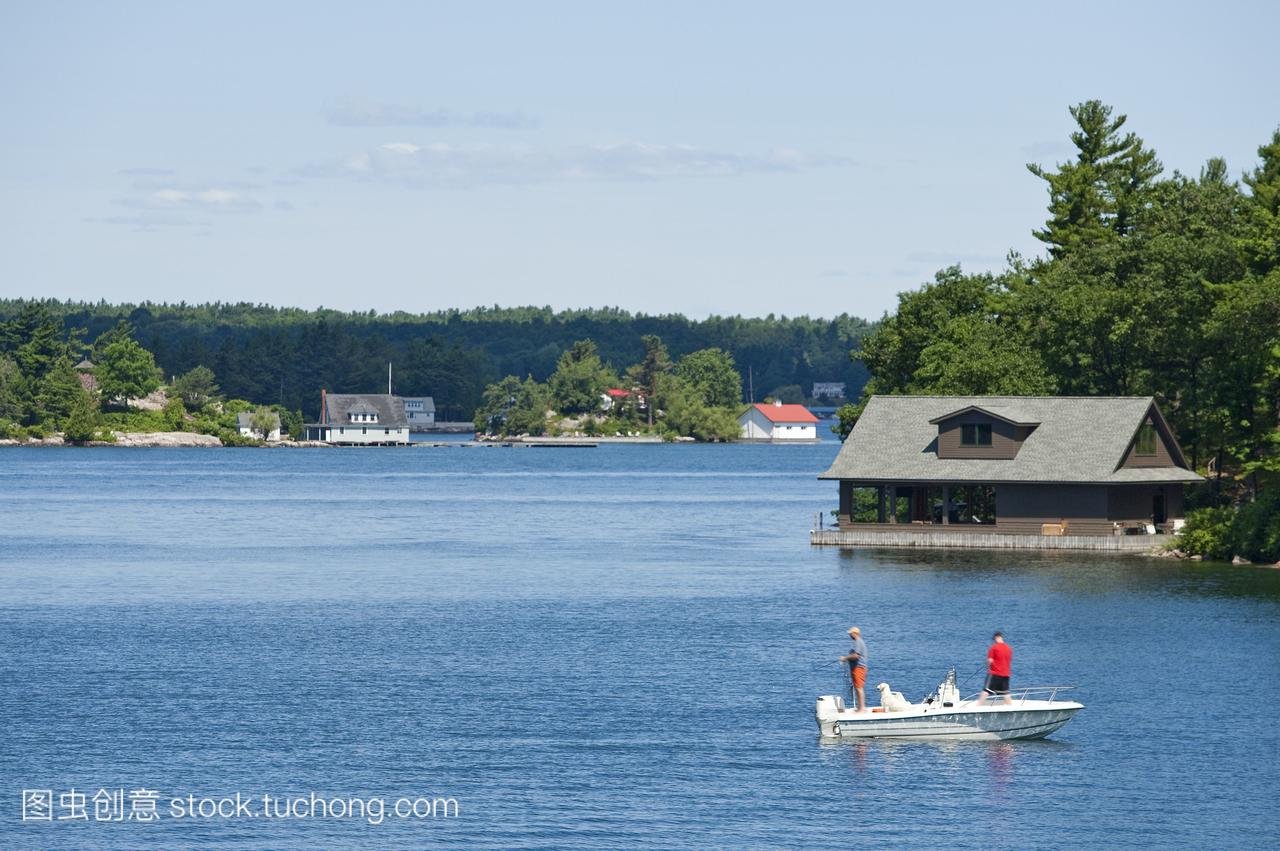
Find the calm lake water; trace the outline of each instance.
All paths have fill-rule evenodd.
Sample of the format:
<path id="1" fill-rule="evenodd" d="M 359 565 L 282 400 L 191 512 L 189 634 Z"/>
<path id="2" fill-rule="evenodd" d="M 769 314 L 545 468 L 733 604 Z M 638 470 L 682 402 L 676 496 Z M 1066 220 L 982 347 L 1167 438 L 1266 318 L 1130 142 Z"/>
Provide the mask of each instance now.
<path id="1" fill-rule="evenodd" d="M 0 450 L 0 796 L 0 845 L 15 847 L 403 847 L 437 843 L 505 848 L 639 846 L 1273 847 L 1280 780 L 1280 571 L 1124 557 L 810 549 L 806 537 L 815 511 L 835 507 L 835 485 L 815 481 L 838 447 L 834 446 L 608 446 L 590 450 L 470 448 L 379 450 Z M 992 629 L 1003 628 L 1015 650 L 1014 684 L 1075 683 L 1086 709 L 1051 740 L 1020 743 L 824 743 L 816 737 L 812 702 L 844 684 L 836 662 L 850 624 L 862 626 L 872 656 L 871 684 L 884 680 L 916 700 L 955 665 L 962 681 L 978 670 Z M 382 824 L 359 818 L 173 818 L 171 799 L 235 795 L 383 799 Z M 160 821 L 97 822 L 62 819 L 61 794 L 155 790 Z M 453 797 L 458 818 L 395 818 L 394 800 Z M 53 791 L 53 822 L 21 821 L 21 789 Z"/>

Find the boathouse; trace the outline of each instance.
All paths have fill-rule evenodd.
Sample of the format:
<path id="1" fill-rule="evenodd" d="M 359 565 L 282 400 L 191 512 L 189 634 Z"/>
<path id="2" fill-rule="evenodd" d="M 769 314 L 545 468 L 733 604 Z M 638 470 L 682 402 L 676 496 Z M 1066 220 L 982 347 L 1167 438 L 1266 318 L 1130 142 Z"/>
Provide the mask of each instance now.
<path id="1" fill-rule="evenodd" d="M 970 545 L 964 536 L 982 536 L 983 546 L 1064 546 L 1083 538 L 1126 538 L 1130 541 L 1089 545 L 1099 549 L 1129 548 L 1140 543 L 1131 537 L 1169 534 L 1182 524 L 1184 485 L 1202 480 L 1188 465 L 1170 427 L 1152 397 L 1040 397 L 872 396 L 829 470 L 818 478 L 839 481 L 838 528 L 814 543 L 870 543 Z M 1009 538 L 1062 538 L 1039 544 Z"/>
<path id="2" fill-rule="evenodd" d="M 748 408 L 739 418 L 740 438 L 746 441 L 767 441 L 771 442 L 802 441 L 815 442 L 818 438 L 816 429 L 819 421 L 803 404 L 785 404 L 776 401 L 772 403 L 757 403 Z"/>
<path id="3" fill-rule="evenodd" d="M 305 425 L 307 439 L 342 445 L 402 445 L 409 443 L 409 426 L 404 402 L 400 397 L 384 394 L 329 394 L 323 389 L 321 395 L 320 415 L 317 422 Z"/>

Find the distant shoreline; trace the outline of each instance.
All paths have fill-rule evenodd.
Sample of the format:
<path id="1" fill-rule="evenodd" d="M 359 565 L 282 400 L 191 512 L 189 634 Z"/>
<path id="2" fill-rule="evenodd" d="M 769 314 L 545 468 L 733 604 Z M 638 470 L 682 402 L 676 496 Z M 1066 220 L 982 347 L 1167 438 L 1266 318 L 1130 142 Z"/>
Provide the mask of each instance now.
<path id="1" fill-rule="evenodd" d="M 65 440 L 60 433 L 43 438 L 0 439 L 0 448 L 160 448 L 301 449 L 485 447 L 588 446 L 607 444 L 622 445 L 698 444 L 713 442 L 699 441 L 690 437 L 679 437 L 669 441 L 657 435 L 615 436 L 547 436 L 477 437 L 473 440 L 415 441 L 395 446 L 366 447 L 337 445 L 319 441 L 291 441 L 262 442 L 245 445 L 226 445 L 216 436 L 191 432 L 112 432 L 115 441 L 89 441 L 77 444 Z M 734 440 L 723 444 L 752 444 L 771 443 L 775 445 L 801 444 L 810 446 L 823 440 L 783 441 Z"/>

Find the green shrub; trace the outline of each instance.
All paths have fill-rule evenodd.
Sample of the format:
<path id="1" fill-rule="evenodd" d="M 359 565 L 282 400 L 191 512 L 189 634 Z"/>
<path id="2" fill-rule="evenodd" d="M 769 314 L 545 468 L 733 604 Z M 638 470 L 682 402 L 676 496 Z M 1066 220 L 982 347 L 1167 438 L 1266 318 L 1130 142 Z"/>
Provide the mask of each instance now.
<path id="1" fill-rule="evenodd" d="M 1232 519 L 1228 540 L 1228 546 L 1232 553 L 1255 562 L 1272 563 L 1280 561 L 1280 491 L 1273 491 L 1259 495 L 1255 501 L 1241 505 Z"/>
<path id="2" fill-rule="evenodd" d="M 1177 548 L 1191 555 L 1199 555 L 1206 558 L 1223 560 L 1231 558 L 1229 538 L 1233 513 L 1230 508 L 1200 508 L 1187 513 L 1186 523 L 1177 538 L 1176 544 Z"/>
<path id="3" fill-rule="evenodd" d="M 258 446 L 263 444 L 263 442 L 253 437 L 248 437 L 239 433 L 238 429 L 222 428 L 207 433 L 211 433 L 220 439 L 224 446 L 236 447 L 251 446 Z"/>
<path id="4" fill-rule="evenodd" d="M 24 440 L 27 436 L 26 430 L 20 425 L 10 420 L 0 420 L 0 439 Z"/>
<path id="5" fill-rule="evenodd" d="M 26 427 L 26 432 L 29 437 L 33 439 L 44 439 L 49 434 L 43 424 L 34 424 Z"/>
<path id="6" fill-rule="evenodd" d="M 185 416 L 186 412 L 182 399 L 175 396 L 169 400 L 164 407 L 162 413 L 167 429 L 167 430 L 176 432 L 185 430 Z"/>
<path id="7" fill-rule="evenodd" d="M 101 421 L 105 429 L 125 432 L 160 432 L 172 430 L 162 411 L 144 410 L 132 410 L 126 412 L 120 410 L 102 414 Z"/>
<path id="8" fill-rule="evenodd" d="M 99 424 L 99 413 L 96 402 L 90 398 L 88 394 L 82 391 L 71 403 L 71 409 L 62 426 L 64 438 L 69 442 L 81 444 L 92 440 Z"/>

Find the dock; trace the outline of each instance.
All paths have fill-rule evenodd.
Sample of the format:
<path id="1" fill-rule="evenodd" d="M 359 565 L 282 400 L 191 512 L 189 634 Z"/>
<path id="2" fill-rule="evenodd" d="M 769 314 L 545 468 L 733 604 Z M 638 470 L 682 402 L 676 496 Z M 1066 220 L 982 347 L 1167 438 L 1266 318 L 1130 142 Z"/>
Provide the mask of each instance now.
<path id="1" fill-rule="evenodd" d="M 1140 553 L 1171 544 L 1176 536 L 1168 534 L 1142 535 L 1101 535 L 1097 536 L 1069 535 L 1030 535 L 977 532 L 964 532 L 852 530 L 810 530 L 810 542 L 812 546 L 856 547 L 866 548 L 893 547 L 1043 550 L 1075 550 Z"/>

